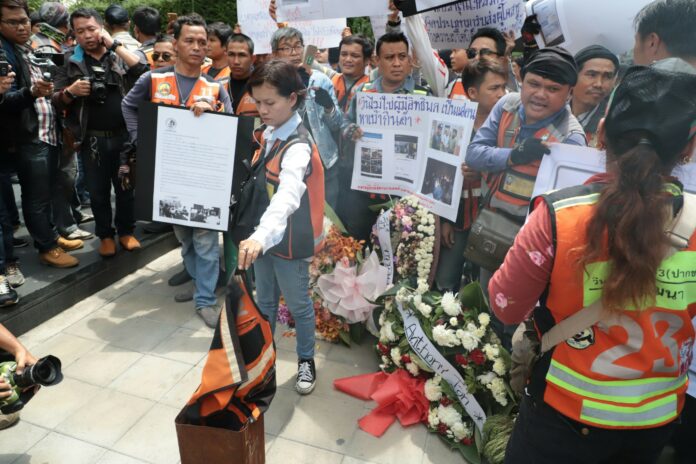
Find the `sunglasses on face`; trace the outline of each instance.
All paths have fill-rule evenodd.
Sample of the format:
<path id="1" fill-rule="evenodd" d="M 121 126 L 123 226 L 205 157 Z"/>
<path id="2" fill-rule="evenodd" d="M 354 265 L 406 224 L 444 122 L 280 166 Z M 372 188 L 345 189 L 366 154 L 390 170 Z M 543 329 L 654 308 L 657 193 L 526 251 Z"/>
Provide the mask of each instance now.
<path id="1" fill-rule="evenodd" d="M 157 61 L 161 58 L 162 60 L 166 62 L 171 60 L 173 56 L 171 53 L 158 53 L 156 52 L 152 54 L 153 61 Z"/>
<path id="2" fill-rule="evenodd" d="M 469 59 L 473 59 L 480 55 L 481 57 L 492 56 L 500 56 L 496 51 L 486 48 L 478 49 L 474 48 L 470 48 L 466 50 L 467 56 Z"/>

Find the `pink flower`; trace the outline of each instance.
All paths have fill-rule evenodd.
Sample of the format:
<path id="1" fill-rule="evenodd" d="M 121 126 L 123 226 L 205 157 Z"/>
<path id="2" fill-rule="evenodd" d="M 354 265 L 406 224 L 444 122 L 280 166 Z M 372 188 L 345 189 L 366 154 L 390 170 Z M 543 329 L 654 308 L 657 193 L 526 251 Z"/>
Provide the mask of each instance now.
<path id="1" fill-rule="evenodd" d="M 497 293 L 495 297 L 495 305 L 502 309 L 506 308 L 508 304 L 508 301 L 505 295 L 501 293 Z"/>
<path id="2" fill-rule="evenodd" d="M 528 254 L 533 263 L 538 266 L 541 266 L 545 263 L 546 259 L 542 254 L 541 252 L 537 251 L 530 251 L 532 252 L 528 252 Z"/>

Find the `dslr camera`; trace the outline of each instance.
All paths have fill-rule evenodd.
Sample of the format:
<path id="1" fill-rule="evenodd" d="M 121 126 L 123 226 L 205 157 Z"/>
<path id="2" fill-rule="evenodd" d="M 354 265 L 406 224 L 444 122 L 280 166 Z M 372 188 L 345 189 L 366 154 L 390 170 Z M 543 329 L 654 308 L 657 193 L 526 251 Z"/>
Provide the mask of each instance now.
<path id="1" fill-rule="evenodd" d="M 29 388 L 37 385 L 46 386 L 52 386 L 61 382 L 63 378 L 60 361 L 57 357 L 49 355 L 38 360 L 34 365 L 26 366 L 22 374 L 16 374 L 16 362 L 12 361 L 0 363 L 0 377 L 10 385 L 11 389 L 11 395 L 6 398 L 0 399 L 0 411 L 4 414 L 11 414 L 23 408 L 25 404 L 33 395 L 33 390 L 28 396 L 24 392 Z"/>
<path id="2" fill-rule="evenodd" d="M 29 61 L 31 65 L 38 67 L 41 71 L 43 80 L 47 82 L 52 82 L 58 68 L 58 67 L 63 65 L 64 61 L 64 55 L 59 53 L 49 52 L 51 53 L 45 53 L 37 51 L 29 55 Z"/>
<path id="3" fill-rule="evenodd" d="M 108 92 L 107 85 L 106 70 L 100 66 L 91 66 L 91 75 L 83 78 L 91 83 L 91 91 L 88 98 L 95 103 L 100 104 L 104 104 L 107 98 Z"/>

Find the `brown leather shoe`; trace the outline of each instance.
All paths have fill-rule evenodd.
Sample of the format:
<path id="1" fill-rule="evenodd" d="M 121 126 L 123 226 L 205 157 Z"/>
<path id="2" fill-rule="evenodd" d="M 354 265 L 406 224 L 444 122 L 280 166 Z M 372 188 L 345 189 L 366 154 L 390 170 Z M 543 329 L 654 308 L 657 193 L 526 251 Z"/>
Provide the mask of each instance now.
<path id="1" fill-rule="evenodd" d="M 140 242 L 132 235 L 125 235 L 119 237 L 119 243 L 121 244 L 122 248 L 128 251 L 133 251 L 133 250 L 141 248 Z"/>
<path id="2" fill-rule="evenodd" d="M 57 245 L 65 251 L 73 251 L 84 247 L 84 242 L 78 239 L 72 240 L 67 239 L 59 236 L 57 239 Z"/>
<path id="3" fill-rule="evenodd" d="M 109 237 L 101 239 L 100 247 L 98 251 L 102 257 L 113 257 L 116 253 L 116 245 L 114 239 Z"/>
<path id="4" fill-rule="evenodd" d="M 79 260 L 76 258 L 67 254 L 61 247 L 56 247 L 47 252 L 39 254 L 40 262 L 47 265 L 58 268 L 65 268 L 74 267 L 79 264 Z"/>

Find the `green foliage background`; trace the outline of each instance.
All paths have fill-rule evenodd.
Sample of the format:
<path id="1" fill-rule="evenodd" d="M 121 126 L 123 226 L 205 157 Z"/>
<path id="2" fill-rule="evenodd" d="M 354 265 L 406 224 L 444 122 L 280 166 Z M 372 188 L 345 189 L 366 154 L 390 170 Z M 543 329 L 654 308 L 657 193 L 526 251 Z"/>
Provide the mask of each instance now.
<path id="1" fill-rule="evenodd" d="M 70 10 L 80 7 L 87 7 L 94 8 L 102 13 L 110 5 L 114 3 L 122 4 L 125 8 L 131 12 L 136 8 L 143 5 L 151 6 L 159 10 L 164 22 L 168 12 L 174 12 L 182 15 L 194 11 L 202 15 L 209 22 L 222 21 L 232 25 L 236 24 L 236 0 L 125 0 L 121 1 L 115 0 L 78 0 L 70 4 Z M 373 36 L 369 18 L 348 18 L 348 23 L 354 34 L 361 34 L 372 38 Z M 39 8 L 44 0 L 29 0 L 29 5 L 32 10 Z M 163 24 L 163 28 L 167 25 Z"/>

